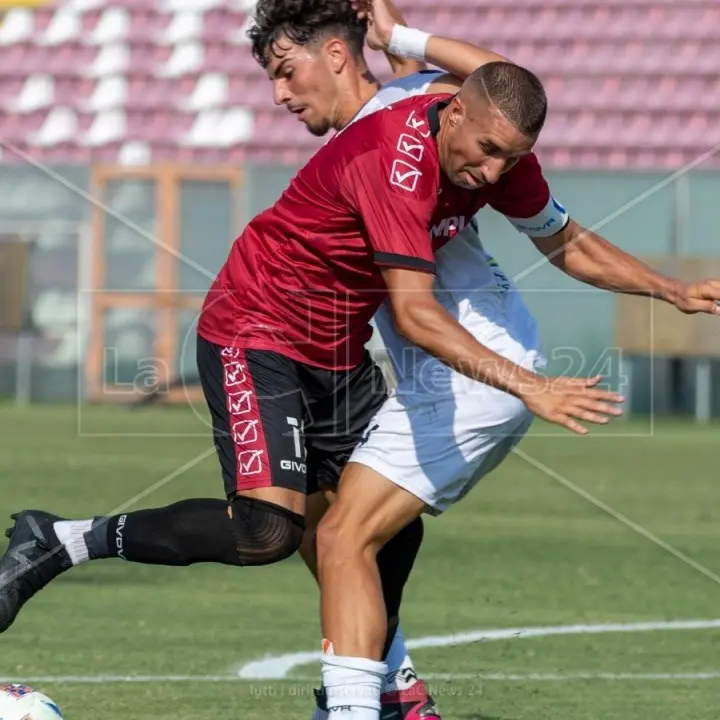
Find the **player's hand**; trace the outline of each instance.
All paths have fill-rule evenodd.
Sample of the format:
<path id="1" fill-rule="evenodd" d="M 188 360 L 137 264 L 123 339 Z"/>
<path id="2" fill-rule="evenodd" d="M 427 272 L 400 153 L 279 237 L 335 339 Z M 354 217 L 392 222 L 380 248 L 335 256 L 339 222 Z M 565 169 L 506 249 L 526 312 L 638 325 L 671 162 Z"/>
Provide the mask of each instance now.
<path id="1" fill-rule="evenodd" d="M 575 433 L 585 435 L 590 431 L 578 421 L 583 421 L 596 424 L 606 424 L 611 418 L 621 415 L 623 411 L 615 405 L 624 401 L 624 397 L 612 391 L 596 388 L 601 379 L 599 375 L 592 378 L 576 378 L 560 377 L 543 379 L 521 396 L 528 409 L 539 417 L 565 427 Z"/>
<path id="2" fill-rule="evenodd" d="M 714 314 L 720 314 L 720 280 L 707 280 L 696 283 L 683 285 L 675 303 L 676 307 L 682 312 L 689 314 L 701 313 Z"/>
<path id="3" fill-rule="evenodd" d="M 390 43 L 393 28 L 394 24 L 406 24 L 400 13 L 390 0 L 352 0 L 352 6 L 361 20 L 367 18 L 368 26 L 366 40 L 368 47 L 374 50 L 386 51 Z"/>

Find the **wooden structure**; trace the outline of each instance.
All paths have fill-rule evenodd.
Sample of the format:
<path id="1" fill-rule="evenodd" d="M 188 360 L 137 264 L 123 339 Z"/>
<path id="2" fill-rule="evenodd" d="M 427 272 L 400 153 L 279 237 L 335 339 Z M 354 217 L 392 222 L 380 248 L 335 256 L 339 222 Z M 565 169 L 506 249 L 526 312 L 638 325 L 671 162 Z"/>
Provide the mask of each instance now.
<path id="1" fill-rule="evenodd" d="M 619 295 L 617 299 L 615 326 L 615 342 L 627 360 L 626 373 L 632 378 L 632 357 L 666 358 L 674 361 L 695 360 L 695 415 L 697 420 L 706 421 L 711 418 L 711 360 L 720 358 L 720 322 L 717 317 L 705 314 L 687 315 L 679 312 L 671 305 L 644 297 Z M 688 282 L 698 281 L 707 278 L 720 277 L 720 260 L 682 256 L 656 256 L 641 258 L 644 262 L 666 275 L 676 277 Z"/>
<path id="2" fill-rule="evenodd" d="M 30 267 L 30 258 L 31 252 L 30 245 L 18 235 L 5 235 L 0 238 L 0 333 L 19 334 L 26 328 L 27 322 L 25 300 L 27 295 Z"/>
<path id="3" fill-rule="evenodd" d="M 201 395 L 198 386 L 187 387 L 172 376 L 179 350 L 178 315 L 185 310 L 200 311 L 205 293 L 181 291 L 179 284 L 180 267 L 183 262 L 180 246 L 180 200 L 182 185 L 186 181 L 228 184 L 233 207 L 231 235 L 227 238 L 228 248 L 233 239 L 232 232 L 241 230 L 239 191 L 244 177 L 239 170 L 226 168 L 182 167 L 171 165 L 159 165 L 146 168 L 96 167 L 93 172 L 90 194 L 94 201 L 92 212 L 92 276 L 90 292 L 90 330 L 85 361 L 86 397 L 91 401 L 133 401 L 143 396 L 133 397 L 126 388 L 112 387 L 113 379 L 105 376 L 106 328 L 107 312 L 112 309 L 141 309 L 155 316 L 157 328 L 152 356 L 158 376 L 154 381 L 165 402 L 186 402 Z M 107 240 L 106 225 L 109 214 L 105 201 L 110 183 L 125 180 L 151 180 L 154 196 L 156 237 L 147 241 L 155 244 L 155 283 L 151 291 L 131 291 L 119 292 L 108 289 L 106 260 L 107 256 Z M 223 238 L 212 238 L 216 242 L 223 242 Z"/>

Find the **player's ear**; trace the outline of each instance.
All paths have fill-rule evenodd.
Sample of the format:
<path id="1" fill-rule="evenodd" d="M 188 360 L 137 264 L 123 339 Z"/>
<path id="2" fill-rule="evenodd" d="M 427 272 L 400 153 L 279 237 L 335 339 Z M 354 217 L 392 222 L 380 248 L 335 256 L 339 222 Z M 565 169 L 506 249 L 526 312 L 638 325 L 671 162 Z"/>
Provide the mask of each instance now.
<path id="1" fill-rule="evenodd" d="M 454 127 L 460 124 L 465 116 L 466 108 L 464 101 L 459 96 L 455 96 L 447 109 L 450 125 Z"/>
<path id="2" fill-rule="evenodd" d="M 332 38 L 326 42 L 323 48 L 323 52 L 330 68 L 334 73 L 339 74 L 346 66 L 349 60 L 349 51 L 347 45 L 341 40 L 337 38 Z"/>

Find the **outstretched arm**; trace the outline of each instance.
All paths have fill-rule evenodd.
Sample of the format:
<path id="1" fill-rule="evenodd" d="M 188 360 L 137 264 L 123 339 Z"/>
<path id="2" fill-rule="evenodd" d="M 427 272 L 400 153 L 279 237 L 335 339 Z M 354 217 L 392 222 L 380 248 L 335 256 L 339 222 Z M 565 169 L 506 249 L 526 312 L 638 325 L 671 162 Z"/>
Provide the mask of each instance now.
<path id="1" fill-rule="evenodd" d="M 684 313 L 698 313 L 720 314 L 720 280 L 711 280 L 690 284 L 660 274 L 633 256 L 625 252 L 601 236 L 571 220 L 563 230 L 547 238 L 531 238 L 536 247 L 545 255 L 552 264 L 577 280 L 596 287 L 618 293 L 648 296 L 670 303 Z"/>
<path id="2" fill-rule="evenodd" d="M 540 392 L 545 381 L 538 375 L 501 356 L 481 343 L 472 335 L 438 302 L 433 293 L 433 275 L 409 269 L 387 267 L 382 270 L 388 293 L 397 331 L 400 335 L 462 374 L 466 376 L 521 398 L 525 395 Z"/>
<path id="3" fill-rule="evenodd" d="M 648 296 L 670 303 L 683 312 L 720 314 L 720 279 L 691 284 L 661 274 L 591 230 L 586 229 L 571 219 L 563 206 L 553 197 L 536 156 L 531 154 L 520 159 L 497 186 L 489 205 L 505 216 L 518 231 L 527 235 L 539 251 L 556 267 L 575 279 L 598 288 L 618 293 Z"/>
<path id="4" fill-rule="evenodd" d="M 434 297 L 432 277 L 425 273 L 403 268 L 384 268 L 383 272 L 398 333 L 458 372 L 472 379 L 514 395 L 523 401 L 530 411 L 542 418 L 561 425 L 579 434 L 586 434 L 587 430 L 578 420 L 605 425 L 609 418 L 622 414 L 615 404 L 625 399 L 616 393 L 596 388 L 602 378 L 544 378 L 521 367 L 482 344 L 460 324 Z"/>

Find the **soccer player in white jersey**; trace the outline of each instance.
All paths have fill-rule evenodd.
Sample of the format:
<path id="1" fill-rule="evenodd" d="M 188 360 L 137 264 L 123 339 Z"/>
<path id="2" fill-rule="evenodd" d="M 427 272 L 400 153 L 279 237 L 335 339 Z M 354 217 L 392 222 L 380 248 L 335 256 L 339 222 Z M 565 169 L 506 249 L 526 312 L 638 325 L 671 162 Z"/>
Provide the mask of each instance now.
<path id="1" fill-rule="evenodd" d="M 351 460 L 337 503 L 320 526 L 319 545 L 325 655 L 323 673 L 333 720 L 379 718 L 379 696 L 389 666 L 378 661 L 377 639 L 382 636 L 380 618 L 370 617 L 377 608 L 372 556 L 402 524 L 422 513 L 439 514 L 463 497 L 484 475 L 497 466 L 527 431 L 532 417 L 532 401 L 473 381 L 400 338 L 386 308 L 375 317 L 398 379 L 398 391 L 380 410 Z M 270 70 L 276 102 L 287 106 L 315 135 L 342 129 L 356 119 L 413 94 L 451 91 L 477 67 L 498 57 L 479 48 L 402 27 L 388 0 L 373 0 L 368 44 L 397 56 L 426 60 L 453 73 L 456 77 L 417 73 L 379 90 L 358 52 L 347 52 L 347 35 L 329 22 L 322 32 L 309 32 L 304 15 L 295 1 L 292 14 L 273 28 L 271 12 L 254 35 L 256 58 Z M 453 217 L 432 228 L 437 235 L 459 235 L 436 254 L 435 297 L 476 339 L 520 368 L 534 370 L 543 362 L 534 321 L 518 294 L 491 258 L 484 253 L 469 218 Z M 570 243 L 584 239 L 589 252 L 574 252 L 576 277 L 596 286 L 627 292 L 658 295 L 684 311 L 714 312 L 707 288 L 683 288 L 657 275 L 600 238 L 577 226 L 548 191 L 538 206 L 539 184 L 529 183 L 518 192 L 528 192 L 527 212 L 507 218 L 521 232 L 527 234 L 544 254 L 570 256 Z M 492 183 L 512 166 L 497 148 L 489 148 L 485 182 Z M 592 422 L 605 421 L 594 412 L 566 413 L 559 407 L 557 421 L 576 432 L 587 432 L 572 416 Z M 415 148 L 410 137 L 398 150 L 411 158 Z M 278 10 L 282 0 L 261 2 L 261 6 Z M 424 717 L 422 707 L 409 717 Z"/>

